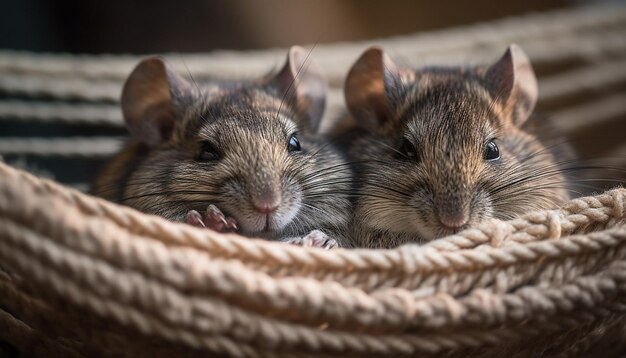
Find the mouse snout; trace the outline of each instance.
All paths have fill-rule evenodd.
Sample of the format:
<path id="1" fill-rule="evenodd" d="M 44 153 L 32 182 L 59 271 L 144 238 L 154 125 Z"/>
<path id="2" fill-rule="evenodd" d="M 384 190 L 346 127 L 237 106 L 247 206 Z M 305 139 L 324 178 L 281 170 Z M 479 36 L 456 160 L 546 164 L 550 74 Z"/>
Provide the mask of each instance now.
<path id="1" fill-rule="evenodd" d="M 436 212 L 439 223 L 446 229 L 454 231 L 458 231 L 466 226 L 470 219 L 469 203 L 464 198 L 452 195 L 452 197 L 448 196 L 441 197 L 439 198 Z"/>
<path id="2" fill-rule="evenodd" d="M 447 210 L 441 211 L 438 216 L 440 223 L 445 227 L 453 230 L 457 230 L 463 227 L 468 223 L 469 219 L 469 213 L 461 207 Z"/>
<path id="3" fill-rule="evenodd" d="M 274 212 L 279 206 L 281 202 L 281 198 L 280 193 L 269 186 L 265 186 L 263 189 L 252 195 L 251 201 L 254 208 L 257 212 L 264 214 L 268 214 Z"/>

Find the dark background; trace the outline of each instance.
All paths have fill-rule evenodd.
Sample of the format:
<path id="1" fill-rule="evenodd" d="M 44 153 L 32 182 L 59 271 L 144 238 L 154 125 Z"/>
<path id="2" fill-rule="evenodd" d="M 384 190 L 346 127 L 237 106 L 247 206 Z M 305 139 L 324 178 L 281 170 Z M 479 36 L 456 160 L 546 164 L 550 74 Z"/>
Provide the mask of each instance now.
<path id="1" fill-rule="evenodd" d="M 138 54 L 172 52 L 203 52 L 219 49 L 258 49 L 272 47 L 287 47 L 294 44 L 324 43 L 376 38 L 467 24 L 509 16 L 574 5 L 580 2 L 568 0 L 542 0 L 508 1 L 477 0 L 469 1 L 435 0 L 420 1 L 412 0 L 383 1 L 365 0 L 266 0 L 262 1 L 244 0 L 196 0 L 184 1 L 166 0 L 144 1 L 88 1 L 17 0 L 3 2 L 0 14 L 0 48 L 44 52 L 97 53 L 129 53 Z"/>

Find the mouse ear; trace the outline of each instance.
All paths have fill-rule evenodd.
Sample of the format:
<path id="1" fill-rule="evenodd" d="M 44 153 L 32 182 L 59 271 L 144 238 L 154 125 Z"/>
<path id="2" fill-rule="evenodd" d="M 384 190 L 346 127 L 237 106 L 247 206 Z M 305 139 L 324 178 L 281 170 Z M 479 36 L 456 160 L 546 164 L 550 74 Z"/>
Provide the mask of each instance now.
<path id="1" fill-rule="evenodd" d="M 404 74 L 409 75 L 413 72 L 402 70 L 380 47 L 374 46 L 366 50 L 353 65 L 347 76 L 344 87 L 344 95 L 348 109 L 361 125 L 370 130 L 385 132 L 392 129 L 394 115 L 393 104 L 402 92 L 403 84 L 402 78 Z"/>
<path id="2" fill-rule="evenodd" d="M 488 88 L 494 98 L 502 103 L 509 111 L 514 124 L 520 126 L 528 119 L 534 108 L 538 97 L 538 89 L 537 80 L 529 60 L 527 56 L 524 52 L 518 45 L 512 44 L 501 58 L 496 63 L 489 67 L 485 75 Z"/>
<path id="3" fill-rule="evenodd" d="M 121 103 L 124 119 L 129 130 L 134 137 L 151 146 L 155 146 L 171 137 L 175 124 L 176 118 L 180 117 L 180 100 L 191 93 L 191 87 L 187 81 L 172 71 L 160 57 L 151 57 L 140 62 L 135 68 L 127 79 L 122 92 Z"/>
<path id="4" fill-rule="evenodd" d="M 275 76 L 272 80 L 272 84 L 279 89 L 279 94 L 284 97 L 284 102 L 293 103 L 298 114 L 303 115 L 306 119 L 306 127 L 316 133 L 325 110 L 327 87 L 327 83 L 322 71 L 309 57 L 310 52 L 298 46 L 293 46 L 289 50 L 286 62 L 284 66 Z"/>

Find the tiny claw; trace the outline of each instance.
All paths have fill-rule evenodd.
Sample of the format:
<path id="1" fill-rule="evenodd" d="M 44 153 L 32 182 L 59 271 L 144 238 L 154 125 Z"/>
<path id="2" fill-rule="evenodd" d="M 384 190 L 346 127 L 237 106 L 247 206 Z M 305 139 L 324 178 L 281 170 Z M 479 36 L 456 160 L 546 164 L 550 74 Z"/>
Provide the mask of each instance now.
<path id="1" fill-rule="evenodd" d="M 206 224 L 209 228 L 219 232 L 223 231 L 227 223 L 226 219 L 222 211 L 214 205 L 209 205 L 206 210 L 205 215 L 205 220 Z"/>
<path id="2" fill-rule="evenodd" d="M 202 219 L 202 215 L 197 211 L 195 210 L 191 210 L 187 213 L 186 218 L 186 220 L 187 224 L 198 227 L 202 227 L 204 228 L 206 227 Z"/>
<path id="3" fill-rule="evenodd" d="M 332 249 L 338 247 L 338 244 L 336 240 L 328 236 L 321 231 L 315 230 L 303 237 L 299 237 L 291 238 L 286 241 L 287 243 L 299 246 L 308 247 L 316 247 L 326 249 Z"/>
<path id="4" fill-rule="evenodd" d="M 227 229 L 236 230 L 238 229 L 235 219 L 231 217 L 227 217 L 225 220 L 225 225 Z"/>
<path id="5" fill-rule="evenodd" d="M 338 244 L 336 240 L 331 238 L 328 238 L 326 242 L 324 243 L 323 248 L 329 250 L 329 249 L 333 249 L 338 247 Z"/>
<path id="6" fill-rule="evenodd" d="M 225 222 L 224 217 L 224 215 L 222 211 L 214 205 L 213 204 L 209 204 L 206 210 L 206 214 L 207 216 L 211 215 L 210 216 Z"/>
<path id="7" fill-rule="evenodd" d="M 203 221 L 205 225 L 205 227 L 218 232 L 230 231 L 237 230 L 238 228 L 236 220 L 232 217 L 226 217 L 224 213 L 215 205 L 208 205 L 204 215 Z"/>

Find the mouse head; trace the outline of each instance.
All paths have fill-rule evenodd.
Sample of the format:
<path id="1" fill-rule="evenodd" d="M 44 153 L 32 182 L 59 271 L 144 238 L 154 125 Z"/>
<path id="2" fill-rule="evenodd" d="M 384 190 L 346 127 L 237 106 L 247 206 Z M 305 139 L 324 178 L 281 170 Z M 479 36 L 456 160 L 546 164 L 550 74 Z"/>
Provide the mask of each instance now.
<path id="1" fill-rule="evenodd" d="M 184 136 L 185 128 L 192 127 L 203 118 L 196 115 L 208 110 L 221 100 L 230 104 L 225 110 L 272 110 L 271 106 L 266 108 L 262 104 L 270 105 L 279 100 L 287 116 L 291 115 L 306 132 L 316 132 L 324 111 L 326 94 L 326 82 L 319 68 L 313 62 L 309 61 L 307 51 L 295 45 L 289 51 L 286 63 L 280 71 L 259 81 L 221 82 L 198 83 L 194 81 L 190 82 L 173 71 L 162 57 L 153 57 L 141 61 L 131 73 L 124 86 L 121 99 L 122 110 L 126 124 L 133 137 L 152 147 L 158 146 L 177 136 Z M 236 99 L 242 103 L 238 108 L 231 108 Z"/>
<path id="2" fill-rule="evenodd" d="M 531 209 L 551 204 L 555 196 L 548 190 L 546 181 L 531 179 L 541 168 L 550 169 L 551 157 L 536 140 L 519 128 L 529 118 L 537 99 L 537 82 L 527 56 L 517 45 L 511 45 L 503 56 L 491 66 L 470 68 L 452 67 L 428 67 L 416 70 L 398 65 L 379 48 L 373 47 L 366 51 L 352 67 L 345 84 L 346 104 L 358 123 L 370 135 L 353 145 L 352 154 L 366 162 L 362 170 L 362 198 L 358 209 L 365 220 L 380 229 L 411 234 L 430 239 L 458 231 L 489 217 L 508 218 Z"/>
<path id="3" fill-rule="evenodd" d="M 198 83 L 179 76 L 161 58 L 152 58 L 142 61 L 131 74 L 125 85 L 121 101 L 126 124 L 133 137 L 145 145 L 149 154 L 128 180 L 124 203 L 148 212 L 179 220 L 190 210 L 202 210 L 213 203 L 228 215 L 234 217 L 245 234 L 269 235 L 307 228 L 308 220 L 320 216 L 316 212 L 323 209 L 329 201 L 318 194 L 326 189 L 321 185 L 312 185 L 312 174 L 337 160 L 337 156 L 320 147 L 315 137 L 325 107 L 326 83 L 318 68 L 308 60 L 308 53 L 299 47 L 292 47 L 289 52 L 286 63 L 277 73 L 252 81 Z M 321 174 L 314 179 L 321 184 L 326 178 Z"/>

